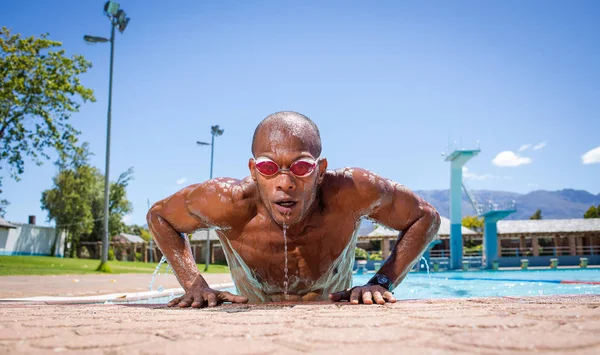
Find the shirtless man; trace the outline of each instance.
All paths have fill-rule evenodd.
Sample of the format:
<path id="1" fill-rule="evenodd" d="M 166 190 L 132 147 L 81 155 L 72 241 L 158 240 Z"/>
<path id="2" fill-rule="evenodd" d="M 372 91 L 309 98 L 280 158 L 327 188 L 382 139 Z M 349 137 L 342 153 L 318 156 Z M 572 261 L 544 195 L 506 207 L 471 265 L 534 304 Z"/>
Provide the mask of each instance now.
<path id="1" fill-rule="evenodd" d="M 249 161 L 250 176 L 242 180 L 219 178 L 190 186 L 153 205 L 147 216 L 148 225 L 157 244 L 171 265 L 186 294 L 169 302 L 168 306 L 191 307 L 215 306 L 223 302 L 320 301 L 330 299 L 335 302 L 348 301 L 353 304 L 382 304 L 396 301 L 391 292 L 405 277 L 416 260 L 437 233 L 440 221 L 438 213 L 432 206 L 401 185 L 359 168 L 347 168 L 334 171 L 327 171 L 327 160 L 321 157 L 321 143 L 318 127 L 308 118 L 296 112 L 278 112 L 267 117 L 256 128 L 252 144 L 253 157 Z M 354 253 L 360 221 L 364 216 L 402 232 L 390 256 L 367 285 L 351 288 Z M 211 289 L 197 269 L 188 240 L 180 235 L 202 229 L 216 229 L 224 250 L 239 295 Z"/>

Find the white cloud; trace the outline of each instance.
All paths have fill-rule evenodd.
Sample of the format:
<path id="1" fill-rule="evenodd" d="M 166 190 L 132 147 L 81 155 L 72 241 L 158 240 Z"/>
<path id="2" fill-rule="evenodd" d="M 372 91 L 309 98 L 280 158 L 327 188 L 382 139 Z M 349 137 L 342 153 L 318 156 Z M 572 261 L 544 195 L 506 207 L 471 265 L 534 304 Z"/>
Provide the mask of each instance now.
<path id="1" fill-rule="evenodd" d="M 525 144 L 521 146 L 518 150 L 518 152 L 522 152 L 528 149 L 533 145 L 531 144 Z"/>
<path id="2" fill-rule="evenodd" d="M 486 174 L 479 175 L 470 171 L 469 171 L 467 167 L 463 166 L 463 178 L 467 179 L 476 180 L 485 180 L 493 177 L 492 175 Z"/>
<path id="3" fill-rule="evenodd" d="M 539 186 L 539 184 L 535 183 L 529 183 L 528 186 L 534 188 L 538 188 Z"/>
<path id="4" fill-rule="evenodd" d="M 498 154 L 492 161 L 493 164 L 500 167 L 514 167 L 531 163 L 533 159 L 526 157 L 519 156 L 511 151 L 503 151 Z"/>
<path id="5" fill-rule="evenodd" d="M 506 176 L 499 176 L 488 174 L 477 174 L 470 171 L 469 171 L 467 167 L 463 166 L 463 178 L 465 179 L 476 180 L 483 181 L 481 180 L 494 179 L 499 179 L 512 180 L 512 177 Z"/>
<path id="6" fill-rule="evenodd" d="M 547 141 L 543 141 L 545 142 L 542 142 L 538 144 L 533 147 L 533 150 L 539 150 L 543 148 L 547 145 Z"/>
<path id="7" fill-rule="evenodd" d="M 183 178 L 178 179 L 176 182 L 177 185 L 181 185 L 185 183 L 187 180 L 187 178 L 185 177 L 181 177 Z"/>
<path id="8" fill-rule="evenodd" d="M 583 164 L 587 164 L 600 163 L 600 146 L 599 146 L 585 153 L 581 156 Z"/>
<path id="9" fill-rule="evenodd" d="M 122 222 L 127 223 L 131 221 L 131 215 L 126 215 L 122 217 Z"/>

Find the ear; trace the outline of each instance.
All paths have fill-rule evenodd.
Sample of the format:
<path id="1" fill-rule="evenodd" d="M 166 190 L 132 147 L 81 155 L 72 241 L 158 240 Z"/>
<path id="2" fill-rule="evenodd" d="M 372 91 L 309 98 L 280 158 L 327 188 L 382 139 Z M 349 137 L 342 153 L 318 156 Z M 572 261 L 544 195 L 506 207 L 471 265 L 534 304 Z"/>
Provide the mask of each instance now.
<path id="1" fill-rule="evenodd" d="M 327 168 L 328 163 L 326 158 L 323 158 L 319 160 L 318 167 L 319 170 L 318 175 L 318 184 L 321 184 L 325 176 Z"/>
<path id="2" fill-rule="evenodd" d="M 253 181 L 256 181 L 256 175 L 255 162 L 254 158 L 250 158 L 248 163 L 248 167 L 250 172 L 250 175 Z"/>

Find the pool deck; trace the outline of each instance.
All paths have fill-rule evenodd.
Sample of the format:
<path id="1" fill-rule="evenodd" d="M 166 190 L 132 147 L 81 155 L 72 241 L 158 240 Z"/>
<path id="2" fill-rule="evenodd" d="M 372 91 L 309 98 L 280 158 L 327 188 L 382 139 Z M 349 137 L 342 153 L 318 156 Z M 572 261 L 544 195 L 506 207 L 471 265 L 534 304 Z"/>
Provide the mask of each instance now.
<path id="1" fill-rule="evenodd" d="M 117 274 L 101 275 L 94 274 L 90 275 L 67 275 L 45 276 L 0 276 L 0 299 L 9 298 L 18 298 L 42 296 L 87 296 L 117 293 L 130 293 L 148 291 L 151 278 L 150 274 Z M 174 274 L 158 275 L 154 283 L 154 289 L 161 285 L 166 289 L 171 288 L 179 288 L 180 286 Z M 232 283 L 230 274 L 203 274 L 209 284 Z"/>
<path id="2" fill-rule="evenodd" d="M 521 297 L 403 301 L 383 306 L 373 306 L 324 303 L 296 304 L 230 305 L 207 309 L 170 309 L 163 306 L 139 305 L 65 305 L 40 302 L 0 302 L 0 354 L 49 353 L 84 354 L 175 354 L 210 353 L 239 354 L 278 353 L 360 354 L 388 352 L 400 353 L 449 354 L 528 354 L 532 352 L 554 354 L 600 354 L 600 295 Z M 36 296 L 51 286 L 55 295 L 89 295 L 97 285 L 112 284 L 107 292 L 132 291 L 139 287 L 146 289 L 148 275 L 112 275 L 110 280 L 92 278 L 79 275 L 79 282 L 64 280 L 38 280 L 41 284 L 29 279 L 21 283 L 21 295 Z M 0 298 L 6 298 L 7 277 L 0 277 Z M 207 275 L 218 283 L 227 281 L 226 275 Z M 10 285 L 18 285 L 15 279 Z"/>
<path id="3" fill-rule="evenodd" d="M 0 354 L 49 353 L 84 354 L 189 354 L 201 353 L 246 354 L 281 353 L 356 354 L 385 353 L 426 354 L 494 354 L 501 353 L 522 354 L 537 353 L 600 354 L 600 296 L 462 299 L 427 301 L 406 301 L 383 306 L 321 304 L 224 306 L 208 309 L 168 309 L 161 306 L 135 305 L 51 305 L 12 303 L 0 303 Z"/>

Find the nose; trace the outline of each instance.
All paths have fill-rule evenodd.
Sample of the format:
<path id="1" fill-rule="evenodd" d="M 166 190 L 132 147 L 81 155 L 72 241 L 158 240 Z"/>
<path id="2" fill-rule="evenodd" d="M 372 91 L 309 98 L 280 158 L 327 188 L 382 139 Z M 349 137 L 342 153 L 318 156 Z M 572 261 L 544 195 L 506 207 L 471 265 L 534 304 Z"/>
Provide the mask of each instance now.
<path id="1" fill-rule="evenodd" d="M 276 189 L 280 191 L 294 191 L 296 187 L 296 185 L 294 179 L 289 173 L 285 172 L 281 172 L 277 177 L 276 184 Z"/>

